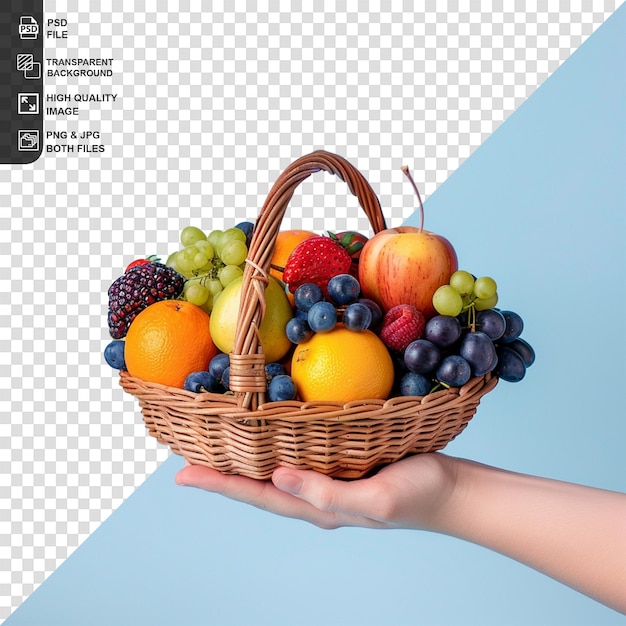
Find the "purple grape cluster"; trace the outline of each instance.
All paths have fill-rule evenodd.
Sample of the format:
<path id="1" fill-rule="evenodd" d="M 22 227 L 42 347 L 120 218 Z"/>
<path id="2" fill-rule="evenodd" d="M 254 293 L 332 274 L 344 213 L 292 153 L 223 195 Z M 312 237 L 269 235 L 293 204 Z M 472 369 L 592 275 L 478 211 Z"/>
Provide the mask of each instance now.
<path id="1" fill-rule="evenodd" d="M 510 382 L 520 382 L 535 359 L 535 352 L 531 345 L 521 337 L 524 326 L 522 318 L 515 312 L 492 308 L 487 310 L 466 312 L 456 316 L 437 315 L 427 322 L 423 336 L 407 346 L 398 364 L 399 374 L 399 393 L 403 395 L 424 395 L 439 387 L 461 387 L 473 377 L 479 377 L 491 372 L 500 379 Z"/>

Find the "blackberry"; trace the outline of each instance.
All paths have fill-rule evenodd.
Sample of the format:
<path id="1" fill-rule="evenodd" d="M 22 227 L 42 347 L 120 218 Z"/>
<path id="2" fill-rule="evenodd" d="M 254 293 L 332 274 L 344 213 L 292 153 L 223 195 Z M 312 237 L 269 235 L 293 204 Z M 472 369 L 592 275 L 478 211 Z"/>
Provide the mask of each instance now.
<path id="1" fill-rule="evenodd" d="M 176 299 L 182 294 L 185 279 L 173 269 L 161 263 L 151 262 L 133 268 L 114 281 L 108 291 L 109 300 L 108 317 L 108 323 L 110 334 L 114 339 L 120 339 L 126 336 L 129 326 L 138 314 L 149 305 L 161 300 Z"/>

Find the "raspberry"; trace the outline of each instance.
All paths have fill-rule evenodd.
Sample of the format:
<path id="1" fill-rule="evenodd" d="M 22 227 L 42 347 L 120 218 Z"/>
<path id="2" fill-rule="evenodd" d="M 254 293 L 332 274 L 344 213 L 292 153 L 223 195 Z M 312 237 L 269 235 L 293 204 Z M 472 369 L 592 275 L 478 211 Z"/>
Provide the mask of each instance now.
<path id="1" fill-rule="evenodd" d="M 402 351 L 413 341 L 419 338 L 423 334 L 426 322 L 424 315 L 416 307 L 406 304 L 401 304 L 392 307 L 384 316 L 383 323 L 380 333 L 380 337 L 387 347 L 393 350 Z"/>
<path id="2" fill-rule="evenodd" d="M 161 263 L 152 262 L 134 267 L 113 282 L 108 291 L 109 300 L 108 315 L 108 323 L 110 334 L 115 340 L 125 337 L 131 323 L 140 311 L 157 301 L 178 298 L 182 293 L 185 279 L 173 269 Z"/>

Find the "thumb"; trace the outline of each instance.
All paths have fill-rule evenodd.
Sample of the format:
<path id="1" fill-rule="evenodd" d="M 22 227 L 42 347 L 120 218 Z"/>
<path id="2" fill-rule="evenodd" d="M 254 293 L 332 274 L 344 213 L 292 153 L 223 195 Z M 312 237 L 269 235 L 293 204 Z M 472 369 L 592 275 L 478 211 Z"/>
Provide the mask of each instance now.
<path id="1" fill-rule="evenodd" d="M 380 508 L 381 499 L 376 481 L 369 479 L 364 479 L 350 482 L 332 478 L 315 471 L 307 470 L 296 470 L 284 467 L 279 467 L 273 473 L 272 480 L 275 486 L 279 489 L 306 501 L 321 511 L 332 513 L 355 515 L 376 519 L 380 519 L 377 514 L 382 512 Z"/>

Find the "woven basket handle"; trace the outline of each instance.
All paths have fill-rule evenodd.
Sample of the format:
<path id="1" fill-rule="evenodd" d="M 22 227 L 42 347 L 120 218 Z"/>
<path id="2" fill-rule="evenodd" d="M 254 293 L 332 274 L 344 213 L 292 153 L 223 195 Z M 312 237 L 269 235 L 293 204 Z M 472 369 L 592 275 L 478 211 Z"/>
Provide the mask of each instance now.
<path id="1" fill-rule="evenodd" d="M 267 385 L 264 367 L 265 363 L 258 331 L 265 312 L 265 288 L 269 281 L 270 264 L 279 230 L 289 202 L 299 184 L 312 174 L 323 170 L 336 175 L 347 184 L 352 194 L 356 196 L 376 234 L 386 227 L 378 198 L 363 175 L 342 157 L 325 151 L 315 151 L 296 160 L 284 170 L 272 187 L 257 218 L 244 273 L 239 314 L 233 350 L 230 356 L 230 386 L 241 406 L 252 409 L 264 402 Z"/>

